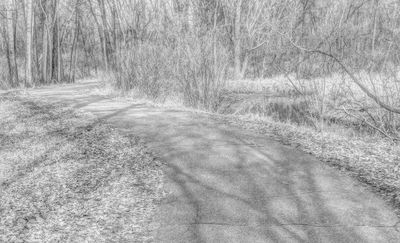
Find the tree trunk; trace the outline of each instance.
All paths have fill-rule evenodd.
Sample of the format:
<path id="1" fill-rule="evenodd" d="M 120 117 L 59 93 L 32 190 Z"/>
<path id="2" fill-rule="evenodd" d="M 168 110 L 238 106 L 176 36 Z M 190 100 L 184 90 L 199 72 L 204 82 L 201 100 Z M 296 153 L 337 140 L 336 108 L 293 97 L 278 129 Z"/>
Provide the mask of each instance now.
<path id="1" fill-rule="evenodd" d="M 13 5 L 15 8 L 13 22 L 13 46 L 14 60 L 15 74 L 15 78 L 16 82 L 15 85 L 19 85 L 19 74 L 17 60 L 17 29 L 18 17 L 18 13 L 16 7 L 17 7 L 16 4 L 15 0 L 13 0 L 14 5 Z"/>
<path id="2" fill-rule="evenodd" d="M 39 19 L 38 18 L 34 13 L 34 9 L 33 11 L 32 30 L 32 65 L 33 65 L 32 69 L 33 85 L 36 85 L 37 81 L 40 80 L 40 59 L 41 53 L 40 55 L 38 45 L 39 35 L 39 30 L 38 32 L 39 25 L 35 23 L 37 23 Z M 34 0 L 33 3 L 35 2 Z"/>
<path id="3" fill-rule="evenodd" d="M 8 33 L 7 33 L 5 25 L 1 27 L 2 35 L 2 36 L 4 40 L 5 45 L 6 53 L 7 64 L 9 77 L 8 78 L 9 85 L 12 87 L 13 86 L 12 79 L 13 81 L 12 75 L 13 77 L 12 66 L 10 56 L 10 49 L 8 37 Z"/>
<path id="4" fill-rule="evenodd" d="M 107 62 L 108 66 L 110 65 L 108 64 L 113 64 L 112 59 L 113 53 L 111 44 L 111 40 L 110 34 L 108 30 L 107 18 L 106 11 L 105 7 L 104 0 L 98 0 L 99 8 L 100 8 L 102 24 L 102 28 L 104 35 L 104 45 Z"/>
<path id="5" fill-rule="evenodd" d="M 15 86 L 17 85 L 19 81 L 18 74 L 18 70 L 16 56 L 16 39 L 15 41 L 16 33 L 16 8 L 14 0 L 8 0 L 8 7 L 6 12 L 7 26 L 7 42 L 9 62 L 10 79 L 10 83 L 11 87 Z"/>
<path id="6" fill-rule="evenodd" d="M 108 68 L 108 63 L 106 51 L 106 45 L 104 36 L 104 32 L 102 26 L 98 21 L 96 13 L 94 11 L 91 1 L 88 1 L 90 11 L 96 24 L 99 37 L 102 54 L 103 64 L 104 64 L 104 68 L 107 72 Z"/>
<path id="7" fill-rule="evenodd" d="M 57 26 L 56 24 L 57 32 L 57 78 L 58 82 L 62 81 L 61 64 L 61 46 L 60 35 L 59 20 L 57 20 Z"/>
<path id="8" fill-rule="evenodd" d="M 74 31 L 73 42 L 71 48 L 70 57 L 69 76 L 68 74 L 69 82 L 75 82 L 75 72 L 76 64 L 75 66 L 76 59 L 75 54 L 76 56 L 76 43 L 78 38 L 79 30 L 79 21 L 78 4 L 79 0 L 77 0 L 76 6 L 75 19 L 75 27 Z"/>
<path id="9" fill-rule="evenodd" d="M 25 87 L 29 87 L 33 85 L 33 76 L 32 72 L 33 56 L 32 41 L 33 43 L 33 5 L 32 0 L 25 0 L 26 10 L 26 68 Z"/>
<path id="10" fill-rule="evenodd" d="M 58 34 L 58 20 L 57 16 L 54 16 L 54 24 L 52 34 L 52 54 L 51 52 L 52 58 L 52 64 L 51 62 L 52 70 L 51 76 L 52 78 L 52 83 L 57 82 L 59 81 L 58 72 Z"/>
<path id="11" fill-rule="evenodd" d="M 373 17 L 373 24 L 372 22 L 373 27 L 371 41 L 371 48 L 372 52 L 375 52 L 375 43 L 376 39 L 377 25 L 377 19 L 378 3 L 379 5 L 378 0 L 375 0 L 373 6 L 374 10 L 372 11 L 374 12 Z"/>
<path id="12" fill-rule="evenodd" d="M 71 83 L 75 81 L 73 75 L 73 70 L 75 66 L 74 62 L 75 60 L 74 56 L 75 54 L 77 35 L 77 29 L 75 29 L 74 33 L 73 42 L 71 47 L 70 56 L 70 62 L 69 73 L 68 78 L 69 76 L 69 82 L 71 82 Z"/>
<path id="13" fill-rule="evenodd" d="M 241 15 L 242 1 L 244 0 L 237 0 L 236 3 L 234 30 L 234 39 L 233 37 L 234 45 L 234 79 L 241 79 L 241 70 L 242 72 L 241 67 Z"/>
<path id="14" fill-rule="evenodd" d="M 47 83 L 48 79 L 47 71 L 48 61 L 48 18 L 46 12 L 45 14 L 45 18 L 43 23 L 43 27 L 42 46 L 42 81 L 43 83 Z M 44 8 L 43 11 L 46 11 Z"/>

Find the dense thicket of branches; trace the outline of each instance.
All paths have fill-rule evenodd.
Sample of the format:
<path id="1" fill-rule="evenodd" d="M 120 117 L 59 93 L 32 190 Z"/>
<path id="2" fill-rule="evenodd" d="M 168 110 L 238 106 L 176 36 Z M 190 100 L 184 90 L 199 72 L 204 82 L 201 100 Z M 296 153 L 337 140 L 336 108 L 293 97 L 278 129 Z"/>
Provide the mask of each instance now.
<path id="1" fill-rule="evenodd" d="M 294 74 L 297 79 L 320 77 L 344 71 L 348 74 L 364 72 L 396 77 L 394 81 L 384 89 L 370 87 L 353 74 L 349 76 L 378 106 L 390 113 L 398 113 L 398 96 L 390 97 L 384 92 L 398 90 L 397 69 L 400 59 L 399 53 L 400 21 L 400 2 L 395 0 L 191 0 L 5 0 L 0 4 L 1 42 L 0 50 L 2 75 L 0 85 L 9 87 L 25 86 L 64 82 L 73 82 L 79 77 L 89 75 L 100 70 L 114 74 L 116 86 L 123 89 L 138 89 L 155 98 L 166 92 L 177 90 L 182 93 L 188 105 L 213 109 L 218 105 L 220 91 L 227 79 L 260 78 L 283 74 Z M 291 81 L 299 93 L 305 92 L 300 86 Z"/>
<path id="2" fill-rule="evenodd" d="M 315 57 L 311 59 L 300 49 L 295 47 L 292 42 L 307 48 L 322 49 L 335 55 L 341 60 L 358 67 L 370 68 L 373 63 L 375 70 L 380 70 L 387 61 L 396 66 L 399 61 L 398 31 L 400 26 L 399 2 L 394 0 L 342 0 L 336 1 L 314 0 L 188 0 L 70 0 L 66 1 L 48 0 L 4 0 L 1 5 L 1 29 L 2 37 L 1 48 L 2 64 L 8 71 L 4 78 L 8 80 L 10 85 L 15 86 L 23 80 L 32 80 L 33 84 L 74 81 L 76 74 L 83 75 L 98 67 L 106 70 L 116 68 L 121 50 L 128 50 L 144 44 L 156 46 L 163 45 L 175 52 L 185 48 L 181 45 L 217 42 L 229 58 L 228 68 L 232 77 L 258 77 L 272 75 L 277 72 L 275 66 L 296 71 L 303 75 L 321 75 L 329 67 L 321 67 L 324 56 Z M 21 75 L 29 65 L 21 65 L 24 61 L 32 62 L 32 78 Z"/>

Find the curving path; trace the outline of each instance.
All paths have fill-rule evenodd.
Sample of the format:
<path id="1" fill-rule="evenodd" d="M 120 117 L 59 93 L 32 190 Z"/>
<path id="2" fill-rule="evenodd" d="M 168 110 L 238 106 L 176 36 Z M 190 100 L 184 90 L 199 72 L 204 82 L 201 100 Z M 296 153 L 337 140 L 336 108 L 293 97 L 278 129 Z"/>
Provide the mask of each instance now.
<path id="1" fill-rule="evenodd" d="M 160 225 L 156 238 L 158 242 L 400 242 L 400 229 L 394 210 L 387 206 L 384 201 L 351 178 L 305 154 L 294 149 L 280 144 L 260 135 L 228 126 L 210 119 L 205 115 L 194 114 L 189 112 L 157 108 L 138 102 L 108 99 L 90 92 L 99 85 L 93 81 L 87 81 L 78 84 L 43 88 L 31 90 L 29 93 L 41 99 L 47 99 L 51 102 L 67 102 L 77 109 L 88 111 L 128 133 L 139 135 L 147 141 L 148 146 L 160 156 L 167 164 L 167 189 L 171 193 L 161 206 L 155 222 Z"/>

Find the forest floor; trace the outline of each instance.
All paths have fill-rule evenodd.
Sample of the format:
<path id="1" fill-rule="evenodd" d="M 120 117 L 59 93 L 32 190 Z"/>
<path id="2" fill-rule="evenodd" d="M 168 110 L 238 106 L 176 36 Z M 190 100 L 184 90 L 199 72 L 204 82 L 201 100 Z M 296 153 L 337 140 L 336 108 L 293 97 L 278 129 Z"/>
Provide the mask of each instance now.
<path id="1" fill-rule="evenodd" d="M 156 225 L 152 224 L 155 211 L 160 200 L 164 194 L 162 190 L 163 180 L 162 164 L 146 149 L 137 137 L 123 135 L 111 126 L 104 123 L 89 114 L 75 111 L 62 104 L 50 104 L 17 92 L 0 94 L 0 242 L 116 242 L 151 241 Z"/>
<path id="2" fill-rule="evenodd" d="M 336 169 L 293 147 L 278 142 L 255 129 L 246 130 L 243 123 L 234 126 L 223 119 L 216 119 L 214 115 L 155 106 L 140 100 L 131 100 L 103 95 L 99 92 L 100 86 L 96 79 L 71 85 L 55 86 L 30 90 L 28 95 L 55 104 L 67 104 L 74 109 L 89 112 L 97 118 L 111 124 L 126 136 L 133 134 L 142 138 L 147 146 L 165 163 L 165 190 L 169 193 L 161 203 L 156 214 L 154 223 L 159 226 L 155 237 L 155 241 L 166 242 L 355 242 L 398 242 L 400 238 L 399 221 L 394 209 L 366 186 L 346 173 Z"/>

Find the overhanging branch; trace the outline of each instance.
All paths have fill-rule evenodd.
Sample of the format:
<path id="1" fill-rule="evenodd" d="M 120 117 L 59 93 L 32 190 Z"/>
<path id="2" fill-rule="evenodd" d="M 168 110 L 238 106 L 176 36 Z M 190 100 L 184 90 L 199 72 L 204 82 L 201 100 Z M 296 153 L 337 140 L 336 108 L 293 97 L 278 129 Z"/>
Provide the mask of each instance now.
<path id="1" fill-rule="evenodd" d="M 303 51 L 311 53 L 316 53 L 327 56 L 328 57 L 335 61 L 346 73 L 359 88 L 369 97 L 377 103 L 380 107 L 385 109 L 388 111 L 398 114 L 400 114 L 400 108 L 393 107 L 386 103 L 382 101 L 379 97 L 375 95 L 363 84 L 357 78 L 337 57 L 332 54 L 319 50 L 312 50 L 304 48 L 299 46 L 295 43 L 293 41 L 289 40 L 292 45 L 297 48 Z"/>

